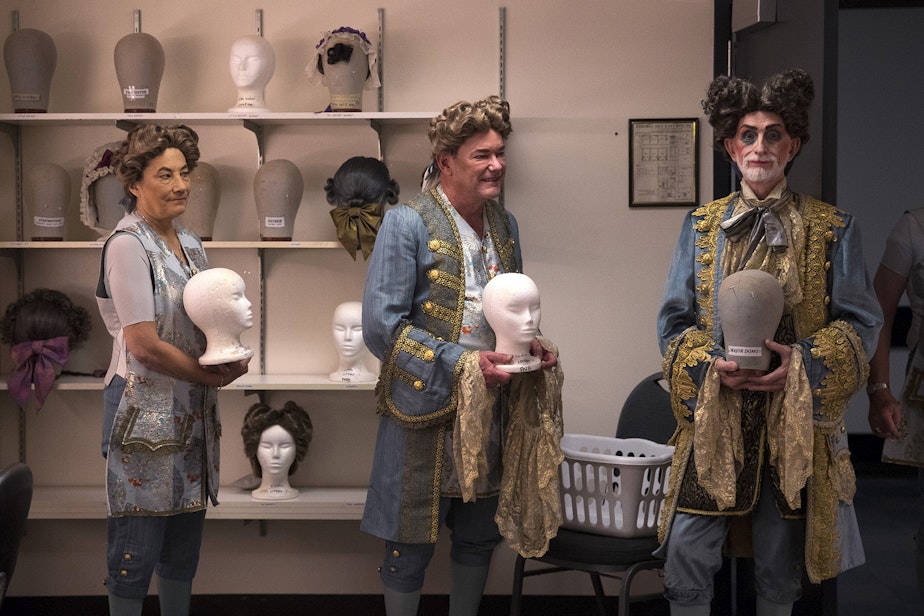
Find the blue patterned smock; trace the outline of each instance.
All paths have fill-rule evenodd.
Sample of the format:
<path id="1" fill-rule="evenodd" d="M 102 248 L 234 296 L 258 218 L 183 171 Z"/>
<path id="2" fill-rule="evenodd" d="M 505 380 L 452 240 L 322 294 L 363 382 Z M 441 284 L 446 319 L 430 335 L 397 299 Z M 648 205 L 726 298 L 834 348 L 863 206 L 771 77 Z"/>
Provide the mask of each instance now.
<path id="1" fill-rule="evenodd" d="M 107 491 L 109 515 L 114 517 L 126 515 L 170 515 L 205 509 L 208 497 L 217 505 L 220 424 L 216 390 L 201 384 L 187 382 L 147 369 L 124 347 L 126 366 L 126 385 L 113 424 L 107 459 Z M 116 231 L 134 234 L 144 247 L 150 266 L 154 292 L 155 326 L 159 337 L 194 357 L 200 356 L 206 348 L 206 338 L 193 324 L 184 310 L 182 300 L 183 291 L 192 273 L 209 268 L 206 256 L 198 237 L 177 226 L 179 238 L 190 265 L 189 269 L 179 261 L 159 235 L 144 222 L 135 222 Z M 104 316 L 116 314 L 110 298 L 99 298 L 100 308 Z"/>

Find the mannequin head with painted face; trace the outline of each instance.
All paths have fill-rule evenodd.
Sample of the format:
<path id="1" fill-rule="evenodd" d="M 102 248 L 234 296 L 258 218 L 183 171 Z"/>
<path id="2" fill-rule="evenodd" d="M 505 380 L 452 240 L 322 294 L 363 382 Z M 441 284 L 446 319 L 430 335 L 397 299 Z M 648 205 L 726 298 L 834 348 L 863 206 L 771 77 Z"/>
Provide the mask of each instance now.
<path id="1" fill-rule="evenodd" d="M 275 70 L 275 54 L 272 46 L 264 38 L 254 35 L 248 35 L 238 39 L 232 44 L 229 61 L 230 72 L 232 80 L 238 89 L 238 96 L 236 105 L 228 110 L 230 113 L 239 112 L 263 112 L 268 111 L 265 102 L 265 89 Z"/>
<path id="2" fill-rule="evenodd" d="M 298 468 L 298 463 L 304 460 L 313 434 L 313 427 L 308 413 L 292 401 L 288 401 L 282 409 L 275 409 L 263 403 L 257 403 L 250 408 L 245 416 L 241 432 L 243 438 L 245 453 L 251 464 L 254 476 L 261 478 L 261 485 L 251 492 L 253 498 L 261 500 L 285 500 L 297 497 L 299 491 L 291 486 L 289 478 Z"/>
<path id="3" fill-rule="evenodd" d="M 511 354 L 514 358 L 510 365 L 498 366 L 503 370 L 510 372 L 526 372 L 538 369 L 540 358 L 530 355 L 530 347 L 539 330 L 541 314 L 539 290 L 530 277 L 519 273 L 505 273 L 494 277 L 485 287 L 483 294 L 483 309 L 485 317 L 495 334 L 496 338 L 495 351 L 502 353 Z"/>
<path id="4" fill-rule="evenodd" d="M 337 370 L 328 375 L 331 381 L 342 382 L 368 382 L 376 380 L 376 374 L 370 371 L 365 363 L 368 355 L 368 351 L 363 339 L 362 328 L 362 303 L 358 301 L 348 301 L 337 306 L 334 312 L 332 320 L 332 329 L 333 339 L 339 355 L 339 362 Z"/>
<path id="5" fill-rule="evenodd" d="M 207 349 L 199 359 L 200 365 L 214 365 L 238 361 L 252 356 L 253 352 L 241 343 L 240 337 L 243 332 L 253 326 L 253 316 L 251 310 L 251 303 L 245 296 L 245 284 L 242 278 L 232 270 L 224 268 L 212 268 L 195 274 L 186 285 L 183 296 L 184 307 L 189 317 L 205 335 L 207 340 Z"/>

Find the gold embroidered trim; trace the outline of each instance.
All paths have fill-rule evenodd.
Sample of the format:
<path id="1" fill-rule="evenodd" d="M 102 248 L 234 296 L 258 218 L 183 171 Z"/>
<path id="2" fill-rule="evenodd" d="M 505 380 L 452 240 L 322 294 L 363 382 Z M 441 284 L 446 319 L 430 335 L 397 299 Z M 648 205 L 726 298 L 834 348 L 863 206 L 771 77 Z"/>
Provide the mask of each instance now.
<path id="1" fill-rule="evenodd" d="M 683 402 L 698 398 L 699 390 L 686 369 L 695 366 L 700 363 L 710 361 L 709 349 L 713 346 L 713 341 L 708 333 L 692 326 L 671 342 L 662 364 L 662 372 L 669 373 L 671 402 L 675 415 L 680 419 L 689 417 L 693 412 Z"/>
<path id="2" fill-rule="evenodd" d="M 797 338 L 805 338 L 824 326 L 829 319 L 827 294 L 828 290 L 827 277 L 828 270 L 824 265 L 829 262 L 831 245 L 836 239 L 832 229 L 846 227 L 842 213 L 833 206 L 806 196 L 799 195 L 798 200 L 805 229 L 805 255 L 800 281 L 803 292 L 803 301 L 793 308 Z"/>
<path id="3" fill-rule="evenodd" d="M 868 360 L 859 337 L 852 326 L 838 319 L 816 333 L 811 353 L 814 358 L 822 358 L 829 372 L 822 380 L 820 388 L 815 392 L 821 402 L 821 414 L 829 421 L 840 422 L 852 397 L 867 380 L 869 372 Z"/>
<path id="4" fill-rule="evenodd" d="M 695 245 L 701 250 L 696 256 L 697 262 L 701 264 L 701 268 L 696 275 L 700 282 L 697 286 L 698 322 L 700 328 L 708 332 L 713 332 L 714 324 L 715 287 L 714 283 L 716 266 L 715 257 L 719 235 L 721 231 L 720 225 L 730 202 L 736 197 L 737 193 L 733 194 L 700 207 L 693 212 L 693 217 L 701 217 L 694 222 L 694 228 L 698 234 L 695 240 Z"/>
<path id="5" fill-rule="evenodd" d="M 422 303 L 421 310 L 428 315 L 434 318 L 453 324 L 456 316 L 456 311 L 428 300 Z"/>
<path id="6" fill-rule="evenodd" d="M 401 346 L 400 350 L 405 352 L 424 361 L 432 362 L 434 358 L 433 350 L 421 343 L 406 336 L 400 339 Z"/>
<path id="7" fill-rule="evenodd" d="M 421 328 L 435 336 L 453 342 L 457 342 L 461 332 L 464 304 L 464 270 L 460 234 L 447 204 L 442 200 L 438 191 L 434 189 L 415 198 L 407 204 L 418 213 L 427 229 L 430 239 L 427 245 L 434 258 L 434 264 L 428 273 L 428 278 L 436 277 L 441 283 L 430 285 L 426 299 L 422 304 L 423 313 L 427 316 Z"/>
<path id="8" fill-rule="evenodd" d="M 428 243 L 428 247 L 430 251 L 437 254 L 444 255 L 461 262 L 464 259 L 462 253 L 458 245 L 454 245 L 446 241 L 439 239 L 431 239 Z"/>
<path id="9" fill-rule="evenodd" d="M 439 507 L 440 501 L 441 479 L 443 471 L 443 460 L 445 444 L 445 434 L 448 426 L 444 425 L 438 426 L 436 441 L 437 446 L 436 453 L 436 461 L 432 478 L 431 489 L 431 501 L 430 520 L 429 539 L 430 543 L 434 543 L 438 540 L 439 526 Z M 453 401 L 457 397 L 453 395 Z"/>

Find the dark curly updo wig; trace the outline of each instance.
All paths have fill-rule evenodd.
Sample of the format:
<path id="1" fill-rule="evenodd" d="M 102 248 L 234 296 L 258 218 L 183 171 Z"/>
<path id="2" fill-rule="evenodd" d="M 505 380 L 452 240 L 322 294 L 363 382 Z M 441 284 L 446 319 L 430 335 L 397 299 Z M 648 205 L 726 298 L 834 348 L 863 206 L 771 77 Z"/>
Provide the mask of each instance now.
<path id="1" fill-rule="evenodd" d="M 790 137 L 800 139 L 803 146 L 810 140 L 808 110 L 815 93 L 812 78 L 802 69 L 791 69 L 769 77 L 760 88 L 748 80 L 736 77 L 718 76 L 712 82 L 702 103 L 703 109 L 714 130 L 713 147 L 727 156 L 724 141 L 735 136 L 740 118 L 747 114 L 760 111 L 773 113 L 780 116 Z"/>
<path id="2" fill-rule="evenodd" d="M 245 454 L 250 461 L 253 472 L 256 477 L 262 477 L 262 470 L 257 455 L 262 434 L 268 428 L 278 425 L 291 434 L 296 444 L 296 456 L 287 474 L 292 475 L 297 468 L 299 462 L 305 458 L 313 433 L 313 425 L 307 412 L 293 401 L 287 401 L 282 409 L 275 409 L 264 403 L 257 403 L 251 406 L 245 416 L 241 431 L 243 439 Z"/>
<path id="3" fill-rule="evenodd" d="M 400 189 L 397 181 L 391 178 L 387 167 L 382 161 L 370 157 L 356 156 L 348 159 L 340 166 L 332 178 L 328 178 L 324 188 L 328 204 L 341 208 L 359 207 L 370 204 L 397 204 Z"/>
<path id="4" fill-rule="evenodd" d="M 8 305 L 0 325 L 0 341 L 13 345 L 25 342 L 45 340 L 64 336 L 68 337 L 68 347 L 70 351 L 77 349 L 88 339 L 91 329 L 91 322 L 89 314 L 84 308 L 73 303 L 67 295 L 54 289 L 40 288 L 26 294 L 18 300 Z"/>

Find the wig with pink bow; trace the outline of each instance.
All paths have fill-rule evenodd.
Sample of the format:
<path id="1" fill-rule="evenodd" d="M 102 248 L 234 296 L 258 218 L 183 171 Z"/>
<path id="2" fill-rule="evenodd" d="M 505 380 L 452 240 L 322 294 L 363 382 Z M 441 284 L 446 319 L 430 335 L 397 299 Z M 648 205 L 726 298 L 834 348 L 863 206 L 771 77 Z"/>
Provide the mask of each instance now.
<path id="1" fill-rule="evenodd" d="M 88 338 L 91 328 L 89 313 L 83 308 L 75 304 L 62 292 L 50 289 L 36 289 L 8 306 L 0 324 L 0 341 L 11 345 L 13 368 L 7 378 L 9 389 L 20 407 L 25 408 L 34 389 L 37 410 L 41 409 L 57 377 L 68 360 L 70 352 L 80 347 Z"/>

